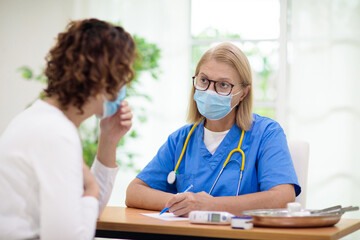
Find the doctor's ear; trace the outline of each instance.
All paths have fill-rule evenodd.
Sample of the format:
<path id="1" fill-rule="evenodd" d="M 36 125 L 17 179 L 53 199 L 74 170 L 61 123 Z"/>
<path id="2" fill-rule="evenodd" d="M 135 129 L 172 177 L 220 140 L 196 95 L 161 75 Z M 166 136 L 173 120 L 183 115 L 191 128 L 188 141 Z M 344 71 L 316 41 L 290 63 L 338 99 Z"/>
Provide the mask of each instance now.
<path id="1" fill-rule="evenodd" d="M 250 84 L 249 86 L 247 86 L 244 88 L 240 98 L 240 102 L 241 101 L 246 97 L 249 92 L 251 88 Z"/>

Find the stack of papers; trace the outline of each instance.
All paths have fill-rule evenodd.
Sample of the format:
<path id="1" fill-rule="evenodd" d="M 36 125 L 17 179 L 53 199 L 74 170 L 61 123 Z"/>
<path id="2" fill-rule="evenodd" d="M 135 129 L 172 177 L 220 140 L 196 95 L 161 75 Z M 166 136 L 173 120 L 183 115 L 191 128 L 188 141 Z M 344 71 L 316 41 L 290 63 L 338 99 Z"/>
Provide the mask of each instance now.
<path id="1" fill-rule="evenodd" d="M 176 216 L 172 213 L 164 213 L 160 215 L 160 211 L 159 213 L 141 213 L 141 214 L 146 216 L 155 218 L 166 221 L 187 221 L 190 219 L 187 217 L 182 217 Z"/>

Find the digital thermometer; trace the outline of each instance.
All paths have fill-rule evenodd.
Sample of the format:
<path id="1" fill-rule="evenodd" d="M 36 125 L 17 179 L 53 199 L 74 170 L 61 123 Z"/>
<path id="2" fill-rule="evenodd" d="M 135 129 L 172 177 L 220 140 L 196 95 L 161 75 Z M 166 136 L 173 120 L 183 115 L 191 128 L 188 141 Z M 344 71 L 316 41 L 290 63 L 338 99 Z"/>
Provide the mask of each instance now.
<path id="1" fill-rule="evenodd" d="M 234 215 L 231 214 L 227 212 L 213 211 L 191 211 L 189 215 L 189 219 L 190 223 L 205 224 L 210 224 L 229 225 L 231 222 L 231 220 Z"/>

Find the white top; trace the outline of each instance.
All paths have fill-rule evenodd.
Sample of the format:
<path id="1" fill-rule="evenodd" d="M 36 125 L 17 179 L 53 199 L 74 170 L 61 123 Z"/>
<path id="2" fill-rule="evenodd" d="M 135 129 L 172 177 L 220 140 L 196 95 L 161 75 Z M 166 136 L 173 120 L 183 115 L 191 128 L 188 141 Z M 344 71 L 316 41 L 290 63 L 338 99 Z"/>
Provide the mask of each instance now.
<path id="1" fill-rule="evenodd" d="M 59 109 L 39 99 L 33 105 L 17 116 L 13 120 L 0 138 L 0 239 L 52 239 L 93 239 L 99 210 L 99 201 L 92 196 L 83 197 L 83 175 L 82 168 L 83 162 L 82 147 L 76 127 Z M 109 199 L 117 170 L 117 168 L 107 168 L 95 159 L 92 171 L 100 186 L 100 209 L 102 210 Z"/>
<path id="2" fill-rule="evenodd" d="M 204 141 L 205 145 L 210 153 L 213 154 L 214 154 L 216 150 L 229 131 L 230 130 L 228 130 L 221 132 L 214 132 L 204 127 Z"/>

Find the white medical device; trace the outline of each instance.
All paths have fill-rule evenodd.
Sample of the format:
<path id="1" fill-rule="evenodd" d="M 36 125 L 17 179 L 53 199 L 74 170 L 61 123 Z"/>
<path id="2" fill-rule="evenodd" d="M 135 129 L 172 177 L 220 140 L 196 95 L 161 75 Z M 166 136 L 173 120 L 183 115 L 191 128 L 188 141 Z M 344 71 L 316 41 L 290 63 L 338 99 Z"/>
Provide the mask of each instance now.
<path id="1" fill-rule="evenodd" d="M 234 216 L 236 217 L 232 217 L 231 225 L 233 229 L 241 229 L 248 230 L 252 228 L 253 228 L 252 217 L 248 216 Z"/>
<path id="2" fill-rule="evenodd" d="M 190 223 L 203 224 L 210 224 L 227 225 L 231 224 L 231 220 L 234 215 L 231 214 L 227 212 L 213 211 L 191 211 L 189 215 L 189 219 Z"/>

